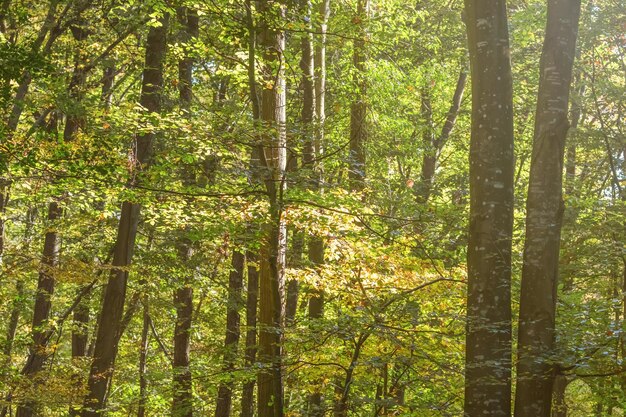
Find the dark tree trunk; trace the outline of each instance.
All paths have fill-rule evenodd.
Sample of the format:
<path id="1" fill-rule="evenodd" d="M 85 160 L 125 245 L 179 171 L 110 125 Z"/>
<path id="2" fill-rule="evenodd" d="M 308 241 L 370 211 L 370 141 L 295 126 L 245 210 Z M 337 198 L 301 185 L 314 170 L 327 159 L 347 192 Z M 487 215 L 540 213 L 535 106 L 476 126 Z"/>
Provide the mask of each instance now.
<path id="1" fill-rule="evenodd" d="M 565 396 L 566 392 L 567 385 L 569 384 L 568 378 L 564 375 L 557 375 L 554 381 L 553 390 L 554 396 L 554 400 L 551 417 L 567 417 L 567 405 Z"/>
<path id="2" fill-rule="evenodd" d="M 258 287 L 259 283 L 258 276 L 258 271 L 254 263 L 258 259 L 250 252 L 246 252 L 248 278 L 246 291 L 247 295 L 246 302 L 246 334 L 245 361 L 246 367 L 251 368 L 255 361 L 256 357 L 257 329 L 256 331 L 258 296 Z M 254 404 L 253 400 L 254 392 L 254 380 L 245 382 L 243 386 L 241 406 L 241 417 L 253 417 L 254 413 Z"/>
<path id="3" fill-rule="evenodd" d="M 88 390 L 82 415 L 86 417 L 98 417 L 106 406 L 108 392 L 112 377 L 122 322 L 128 276 L 128 271 L 133 255 L 140 210 L 140 204 L 126 201 L 122 205 L 113 260 L 113 268 L 107 284 L 99 317 L 99 323 L 94 352 L 94 358 L 89 375 Z M 159 112 L 161 107 L 160 91 L 163 84 L 163 65 L 166 49 L 166 36 L 168 24 L 168 17 L 166 13 L 161 20 L 161 26 L 151 27 L 148 34 L 140 104 L 149 112 Z M 134 150 L 135 168 L 141 172 L 150 165 L 154 138 L 153 132 L 137 136 Z"/>
<path id="4" fill-rule="evenodd" d="M 242 303 L 242 291 L 245 257 L 241 251 L 235 249 L 232 259 L 232 269 L 229 276 L 226 331 L 224 349 L 223 365 L 222 369 L 224 373 L 229 374 L 235 370 L 235 364 L 237 357 L 238 346 L 240 337 L 240 310 Z M 232 375 L 229 375 L 227 381 L 221 384 L 218 389 L 217 403 L 215 417 L 229 417 L 231 414 L 232 402 L 232 393 L 234 386 L 234 381 Z"/>
<path id="5" fill-rule="evenodd" d="M 286 104 L 283 56 L 285 41 L 284 33 L 275 27 L 275 20 L 285 17 L 285 5 L 279 2 L 275 8 L 270 2 L 258 1 L 257 6 L 261 17 L 259 30 L 262 53 L 263 82 L 261 112 L 263 128 L 260 134 L 259 154 L 261 158 L 261 177 L 265 185 L 269 201 L 269 220 L 262 226 L 263 239 L 259 262 L 259 338 L 258 359 L 263 365 L 257 379 L 258 401 L 258 416 L 283 417 L 282 337 L 286 232 L 282 204 L 282 195 L 285 187 L 284 176 L 286 168 Z"/>
<path id="6" fill-rule="evenodd" d="M 41 262 L 32 323 L 32 336 L 33 340 L 27 360 L 21 373 L 30 378 L 42 370 L 45 360 L 49 356 L 47 322 L 50 317 L 51 305 L 51 298 L 53 294 L 55 285 L 54 270 L 58 265 L 59 240 L 57 231 L 53 228 L 58 227 L 54 224 L 61 216 L 61 209 L 56 201 L 49 204 L 47 218 L 49 231 L 46 233 Z M 37 405 L 35 401 L 30 401 L 18 406 L 16 416 L 21 417 L 30 417 L 34 415 Z"/>
<path id="7" fill-rule="evenodd" d="M 193 311 L 193 290 L 191 286 L 185 286 L 176 290 L 174 298 L 174 303 L 176 307 L 176 324 L 174 332 L 173 378 L 173 394 L 172 417 L 189 417 L 193 414 L 192 379 L 190 368 L 190 335 Z"/>
<path id="8" fill-rule="evenodd" d="M 193 403 L 192 376 L 190 368 L 190 335 L 192 323 L 193 307 L 193 292 L 191 278 L 186 273 L 184 285 L 175 291 L 174 298 L 176 309 L 176 323 L 174 333 L 173 384 L 172 417 L 193 417 Z M 197 11 L 184 6 L 177 9 L 177 16 L 182 28 L 179 35 L 181 41 L 185 46 L 185 55 L 178 63 L 180 108 L 187 113 L 191 106 L 193 94 L 192 86 L 193 80 L 193 68 L 194 60 L 189 52 L 189 43 L 199 35 L 199 19 Z M 177 249 L 181 267 L 185 267 L 190 260 L 193 252 L 192 243 L 186 235 L 187 227 L 183 236 L 178 236 Z M 188 186 L 193 184 L 194 180 L 189 174 L 183 173 L 183 183 Z"/>
<path id="9" fill-rule="evenodd" d="M 513 220 L 513 177 L 514 173 L 512 91 L 512 80 L 509 51 L 509 41 L 506 2 L 502 0 L 465 0 L 466 20 L 471 67 L 472 89 L 472 128 L 470 150 L 470 216 L 468 254 L 468 276 L 465 396 L 464 412 L 466 417 L 493 416 L 509 417 L 511 413 L 511 247 Z"/>
<path id="10" fill-rule="evenodd" d="M 518 344 L 518 354 L 515 417 L 550 417 L 552 402 L 552 390 L 556 370 L 554 364 L 556 306 L 560 241 L 563 210 L 562 184 L 565 142 L 568 129 L 568 106 L 580 12 L 580 0 L 548 0 L 548 8 L 546 34 L 540 66 L 540 77 L 526 215 L 526 232 L 521 287 Z"/>
<path id="11" fill-rule="evenodd" d="M 366 68 L 366 38 L 368 35 L 366 27 L 369 14 L 370 0 L 358 0 L 356 14 L 353 20 L 357 27 L 353 50 L 354 82 L 357 92 L 351 105 L 350 122 L 349 172 L 350 186 L 351 190 L 361 190 L 365 187 L 366 165 L 365 144 L 367 140 L 367 91 Z"/>
<path id="12" fill-rule="evenodd" d="M 75 310 L 73 316 L 72 345 L 72 359 L 75 364 L 78 365 L 80 360 L 87 356 L 88 330 L 90 311 L 89 312 L 88 300 L 82 298 Z M 80 389 L 82 382 L 82 377 L 80 373 L 76 373 L 72 377 L 73 382 L 76 387 Z M 69 412 L 70 416 L 76 416 L 80 415 L 80 410 L 71 405 Z M 85 290 L 82 287 L 79 293 Z"/>
<path id="13" fill-rule="evenodd" d="M 259 289 L 259 271 L 257 263 L 258 259 L 257 253 L 248 250 L 245 255 L 247 263 L 247 272 L 248 278 L 246 292 L 246 325 L 245 356 L 245 365 L 247 369 L 253 369 L 256 360 L 257 350 L 257 320 Z M 252 0 L 245 0 L 246 23 L 248 35 L 248 66 L 247 70 L 249 91 L 254 123 L 258 125 L 261 115 L 256 79 L 256 50 L 257 30 L 253 17 Z M 254 417 L 254 394 L 255 380 L 251 379 L 243 383 L 241 402 L 241 417 Z M 251 150 L 249 183 L 259 183 L 260 158 L 262 152 L 254 145 Z"/>

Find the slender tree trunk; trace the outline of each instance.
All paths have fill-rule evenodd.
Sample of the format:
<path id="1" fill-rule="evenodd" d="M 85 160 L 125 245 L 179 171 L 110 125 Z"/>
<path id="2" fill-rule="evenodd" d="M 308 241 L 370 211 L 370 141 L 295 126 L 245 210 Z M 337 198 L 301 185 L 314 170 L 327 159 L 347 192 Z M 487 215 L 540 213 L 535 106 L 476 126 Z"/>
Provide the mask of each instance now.
<path id="1" fill-rule="evenodd" d="M 259 288 L 258 254 L 249 250 L 245 254 L 247 265 L 246 314 L 245 364 L 247 369 L 253 369 L 256 360 L 257 350 L 257 327 Z M 261 116 L 260 105 L 256 80 L 256 50 L 257 30 L 253 17 L 252 0 L 245 0 L 246 22 L 248 34 L 248 66 L 247 71 L 250 97 L 254 123 L 257 127 Z M 255 380 L 251 379 L 243 383 L 241 402 L 241 417 L 254 417 L 254 394 Z M 256 183 L 260 180 L 259 176 L 261 151 L 256 147 L 251 148 L 249 182 Z"/>
<path id="2" fill-rule="evenodd" d="M 176 308 L 176 323 L 174 332 L 173 389 L 172 417 L 193 417 L 193 399 L 192 376 L 190 366 L 190 335 L 192 323 L 193 307 L 193 291 L 191 277 L 186 273 L 183 286 L 175 290 L 174 301 Z M 185 44 L 185 56 L 178 62 L 180 108 L 187 113 L 191 106 L 193 94 L 192 86 L 193 82 L 193 68 L 194 60 L 189 52 L 189 43 L 198 36 L 199 28 L 199 19 L 197 11 L 184 6 L 177 9 L 177 16 L 182 28 L 180 34 L 181 41 Z M 193 254 L 192 243 L 186 235 L 186 227 L 184 235 L 178 237 L 177 248 L 180 265 L 185 268 Z M 188 186 L 193 184 L 194 180 L 190 175 L 183 173 L 183 183 Z"/>
<path id="3" fill-rule="evenodd" d="M 172 416 L 177 417 L 187 417 L 192 415 L 193 408 L 192 407 L 193 400 L 192 393 L 192 377 L 190 369 L 190 335 L 193 311 L 193 290 L 191 286 L 185 286 L 176 290 L 174 298 L 177 319 L 174 334 L 173 377 L 173 393 Z"/>
<path id="4" fill-rule="evenodd" d="M 246 304 L 246 334 L 245 361 L 246 367 L 251 368 L 255 361 L 256 357 L 257 329 L 256 331 L 258 296 L 258 287 L 259 283 L 257 266 L 253 264 L 258 260 L 249 250 L 246 254 L 248 278 L 246 291 L 247 295 Z M 244 383 L 243 388 L 241 406 L 241 417 L 252 417 L 254 414 L 254 404 L 253 400 L 254 392 L 254 380 Z"/>
<path id="5" fill-rule="evenodd" d="M 88 330 L 90 310 L 89 312 L 88 300 L 83 298 L 75 310 L 73 316 L 72 345 L 72 359 L 75 364 L 79 365 L 80 360 L 87 356 Z M 80 388 L 82 384 L 82 376 L 80 373 L 76 373 L 72 376 L 73 384 L 78 388 Z M 69 412 L 70 416 L 79 416 L 81 411 L 73 406 L 70 406 Z M 79 291 L 83 291 L 82 287 Z"/>
<path id="6" fill-rule="evenodd" d="M 275 27 L 276 19 L 285 19 L 285 5 L 280 2 L 272 2 L 258 1 L 257 6 L 261 17 L 259 30 L 260 42 L 263 52 L 263 81 L 261 115 L 263 127 L 260 137 L 259 154 L 261 158 L 262 177 L 269 199 L 269 221 L 262 226 L 263 235 L 259 263 L 259 340 L 258 357 L 263 366 L 258 375 L 258 416 L 275 417 L 283 417 L 284 400 L 282 376 L 282 333 L 286 231 L 283 217 L 282 196 L 285 187 L 284 176 L 286 168 L 286 88 L 284 74 L 284 55 L 285 40 L 284 33 Z"/>
<path id="7" fill-rule="evenodd" d="M 22 373 L 32 379 L 43 367 L 45 360 L 49 356 L 47 330 L 52 304 L 51 300 L 54 290 L 55 282 L 54 271 L 58 263 L 59 241 L 55 223 L 61 216 L 61 209 L 56 201 L 49 204 L 47 217 L 48 227 L 45 237 L 34 308 L 32 324 L 32 343 L 27 361 L 23 368 Z M 16 416 L 21 417 L 30 417 L 34 415 L 37 406 L 36 401 L 32 400 L 18 406 Z"/>
<path id="8" fill-rule="evenodd" d="M 144 297 L 143 304 L 143 320 L 140 347 L 139 365 L 138 369 L 139 375 L 139 399 L 137 413 L 137 417 L 144 417 L 146 413 L 147 389 L 146 369 L 149 344 L 150 316 L 149 313 L 148 301 L 146 297 Z"/>
<path id="9" fill-rule="evenodd" d="M 551 417 L 567 417 L 567 405 L 565 395 L 567 386 L 569 383 L 567 376 L 563 375 L 557 375 L 554 381 L 553 391 L 554 393 L 554 400 Z"/>
<path id="10" fill-rule="evenodd" d="M 506 0 L 465 0 L 466 21 L 471 65 L 472 89 L 472 130 L 470 148 L 470 217 L 468 255 L 468 277 L 465 394 L 464 414 L 468 417 L 491 416 L 511 416 L 511 244 L 513 221 L 513 179 L 514 173 L 512 91 L 512 79 L 509 52 L 509 42 Z"/>
<path id="11" fill-rule="evenodd" d="M 568 106 L 580 12 L 580 0 L 549 0 L 546 33 L 540 67 L 540 78 L 526 214 L 526 230 L 520 301 L 517 377 L 515 409 L 515 417 L 550 417 L 552 401 L 552 390 L 556 370 L 554 365 L 556 300 L 557 295 L 560 240 L 563 209 L 562 184 L 565 143 L 568 127 Z"/>
<path id="12" fill-rule="evenodd" d="M 315 93 L 314 134 L 310 152 L 313 175 L 313 187 L 322 193 L 323 169 L 321 163 L 318 159 L 322 156 L 324 137 L 326 78 L 326 36 L 328 20 L 330 15 L 330 0 L 321 0 L 319 8 L 319 25 L 314 31 L 319 34 L 319 38 L 315 44 L 314 57 L 314 73 Z M 319 381 L 310 395 L 308 401 L 308 417 L 320 417 L 324 416 L 323 397 L 323 381 Z M 311 236 L 308 243 L 308 259 L 315 268 L 320 268 L 324 263 L 324 242 L 322 238 L 317 236 Z M 309 300 L 308 313 L 310 319 L 317 320 L 323 318 L 324 308 L 324 289 L 314 289 Z"/>
<path id="13" fill-rule="evenodd" d="M 113 268 L 107 284 L 99 318 L 98 331 L 94 351 L 94 358 L 89 375 L 87 395 L 82 413 L 83 417 L 98 417 L 106 406 L 108 390 L 111 382 L 121 329 L 129 267 L 131 263 L 139 218 L 140 204 L 126 201 L 122 205 L 113 260 Z M 160 92 L 163 82 L 163 64 L 165 56 L 168 16 L 166 13 L 161 19 L 161 26 L 151 27 L 148 34 L 140 104 L 149 112 L 159 112 L 161 107 Z M 134 150 L 135 168 L 141 172 L 150 164 L 154 134 L 148 133 L 137 136 Z"/>
<path id="14" fill-rule="evenodd" d="M 6 365 L 10 364 L 14 341 L 17 329 L 19 323 L 20 313 L 22 309 L 24 294 L 24 282 L 21 278 L 17 279 L 15 284 L 16 296 L 12 302 L 11 313 L 7 327 L 5 344 L 4 345 L 2 351 L 6 358 Z M 26 226 L 24 236 L 24 249 L 28 254 L 30 247 L 32 236 L 32 231 L 36 214 L 36 209 L 31 208 L 27 210 L 26 219 Z"/>
<path id="15" fill-rule="evenodd" d="M 3 347 L 3 353 L 6 357 L 7 363 L 10 363 L 14 340 L 19 321 L 21 300 L 24 295 L 24 283 L 22 279 L 17 280 L 15 285 L 16 295 L 12 303 L 11 313 L 7 327 L 5 343 Z"/>
<path id="16" fill-rule="evenodd" d="M 240 310 L 242 303 L 242 292 L 245 258 L 243 253 L 236 249 L 233 254 L 232 261 L 232 268 L 229 278 L 227 312 L 226 335 L 225 337 L 223 365 L 222 369 L 224 373 L 229 374 L 235 370 L 240 333 Z M 228 380 L 220 385 L 218 389 L 217 403 L 215 417 L 229 417 L 231 414 L 232 400 L 232 393 L 234 386 L 234 381 L 232 375 L 229 375 Z"/>
<path id="17" fill-rule="evenodd" d="M 3 178 L 0 178 L 0 267 L 3 263 L 3 259 L 5 244 L 5 218 L 6 208 L 8 204 L 9 198 L 9 181 Z M 4 162 L 2 157 L 0 157 L 0 163 Z M 4 169 L 1 166 L 0 169 Z"/>
<path id="18" fill-rule="evenodd" d="M 353 50 L 354 82 L 357 89 L 356 95 L 351 105 L 350 130 L 349 176 L 351 189 L 359 191 L 365 187 L 366 165 L 365 144 L 367 140 L 367 91 L 366 68 L 366 43 L 368 34 L 366 28 L 369 15 L 370 0 L 358 0 L 357 5 L 357 11 L 353 21 L 357 27 Z"/>

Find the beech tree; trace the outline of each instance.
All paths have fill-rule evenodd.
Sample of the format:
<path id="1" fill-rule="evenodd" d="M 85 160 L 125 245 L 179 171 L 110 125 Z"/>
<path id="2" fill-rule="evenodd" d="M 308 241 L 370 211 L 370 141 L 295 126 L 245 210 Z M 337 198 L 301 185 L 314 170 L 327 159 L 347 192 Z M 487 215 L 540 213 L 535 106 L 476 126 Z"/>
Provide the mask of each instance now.
<path id="1" fill-rule="evenodd" d="M 624 122 L 625 99 L 623 5 L 613 0 L 595 0 L 582 7 L 575 0 L 467 0 L 463 2 L 380 0 L 233 0 L 163 1 L 0 0 L 0 417 L 57 415 L 270 417 L 299 415 L 312 417 L 537 415 L 558 417 L 621 414 L 626 403 L 623 361 L 626 356 L 624 280 Z"/>
<path id="2" fill-rule="evenodd" d="M 546 32 L 540 67 L 540 78 L 526 212 L 526 228 L 521 287 L 518 339 L 518 353 L 515 416 L 551 416 L 553 384 L 558 368 L 554 365 L 559 362 L 555 357 L 555 329 L 561 224 L 564 210 L 562 198 L 562 185 L 565 145 L 569 124 L 568 119 L 569 98 L 580 11 L 580 1 L 548 1 Z"/>
<path id="3" fill-rule="evenodd" d="M 101 307 L 92 363 L 89 376 L 87 393 L 82 413 L 83 417 L 96 416 L 106 407 L 107 399 L 122 331 L 123 316 L 129 272 L 128 268 L 131 264 L 141 207 L 140 203 L 125 201 L 122 206 L 112 264 L 113 268 L 105 289 Z M 163 68 L 166 50 L 166 38 L 169 16 L 166 12 L 158 21 L 152 23 L 147 38 L 140 104 L 147 112 L 158 113 L 161 109 L 161 89 L 163 85 Z M 133 147 L 130 161 L 134 176 L 146 169 L 151 163 L 155 133 L 149 132 L 136 137 Z M 130 185 L 136 185 L 141 179 L 132 178 Z"/>
<path id="4" fill-rule="evenodd" d="M 512 81 L 506 1 L 467 0 L 465 6 L 472 84 L 472 132 L 470 148 L 470 217 L 467 261 L 468 279 L 465 389 L 465 416 L 483 415 L 506 416 L 511 414 L 511 246 L 513 223 L 513 140 Z"/>

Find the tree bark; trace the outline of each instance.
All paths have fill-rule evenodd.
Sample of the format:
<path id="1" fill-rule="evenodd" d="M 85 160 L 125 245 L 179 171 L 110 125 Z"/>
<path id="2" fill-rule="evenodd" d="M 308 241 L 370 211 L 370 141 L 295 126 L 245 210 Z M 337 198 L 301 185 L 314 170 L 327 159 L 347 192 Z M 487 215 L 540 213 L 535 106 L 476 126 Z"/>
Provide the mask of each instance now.
<path id="1" fill-rule="evenodd" d="M 263 86 L 262 93 L 261 116 L 263 128 L 260 134 L 259 154 L 261 158 L 262 177 L 269 200 L 269 220 L 262 226 L 263 240 L 260 253 L 259 284 L 259 340 L 258 357 L 262 367 L 258 375 L 258 416 L 275 417 L 283 417 L 282 348 L 282 333 L 286 232 L 283 215 L 282 198 L 285 187 L 284 175 L 286 168 L 286 88 L 284 74 L 284 54 L 285 40 L 284 33 L 276 27 L 276 19 L 285 19 L 285 5 L 279 1 L 272 2 L 260 1 L 256 4 L 261 17 L 259 31 L 262 50 Z"/>
<path id="2" fill-rule="evenodd" d="M 259 287 L 259 271 L 257 263 L 258 259 L 257 253 L 249 250 L 245 254 L 247 265 L 246 314 L 245 364 L 247 369 L 253 369 L 256 360 L 257 348 L 257 326 Z M 248 66 L 247 70 L 249 91 L 254 123 L 257 127 L 261 114 L 256 79 L 256 50 L 257 30 L 253 17 L 252 0 L 245 0 L 246 22 L 248 34 Z M 255 380 L 251 379 L 243 383 L 241 402 L 241 417 L 254 417 L 254 394 Z M 259 182 L 260 158 L 261 151 L 254 145 L 251 150 L 250 161 L 250 174 L 248 178 L 250 183 L 255 183 Z"/>
<path id="3" fill-rule="evenodd" d="M 569 382 L 567 376 L 563 375 L 557 375 L 554 381 L 553 389 L 554 395 L 554 400 L 551 417 L 567 417 L 567 404 L 565 396 L 566 394 L 566 389 Z"/>
<path id="4" fill-rule="evenodd" d="M 126 200 L 122 205 L 113 260 L 113 268 L 107 284 L 99 317 L 98 331 L 94 351 L 94 359 L 90 370 L 87 393 L 82 414 L 83 417 L 98 417 L 106 406 L 108 392 L 112 377 L 117 350 L 122 321 L 128 276 L 128 268 L 132 261 L 141 205 Z M 159 112 L 161 107 L 161 90 L 163 83 L 163 66 L 166 50 L 166 37 L 168 22 L 168 15 L 164 14 L 159 27 L 151 27 L 148 34 L 140 104 L 149 112 Z M 133 150 L 135 167 L 140 172 L 150 165 L 154 138 L 154 133 L 146 133 L 138 136 Z"/>
<path id="5" fill-rule="evenodd" d="M 240 310 L 242 303 L 242 292 L 245 257 L 243 253 L 235 248 L 232 259 L 232 268 L 229 276 L 226 331 L 224 347 L 224 353 L 222 370 L 224 374 L 228 374 L 227 381 L 220 384 L 218 389 L 217 404 L 215 414 L 216 417 L 229 417 L 231 414 L 232 402 L 232 393 L 234 386 L 234 380 L 231 374 L 235 369 L 235 365 L 240 335 Z"/>
<path id="6" fill-rule="evenodd" d="M 190 368 L 190 335 L 192 323 L 193 307 L 193 289 L 190 275 L 186 273 L 183 285 L 175 290 L 174 301 L 176 308 L 176 323 L 174 331 L 173 380 L 173 390 L 172 417 L 193 417 L 193 395 L 192 376 Z M 191 106 L 193 95 L 193 70 L 194 60 L 189 51 L 189 45 L 199 34 L 199 17 L 197 11 L 181 5 L 177 10 L 177 17 L 181 27 L 179 37 L 185 48 L 184 57 L 178 62 L 179 94 L 180 107 L 187 117 Z M 184 228 L 183 235 L 177 238 L 177 251 L 181 267 L 185 267 L 191 259 L 193 252 L 192 244 L 187 235 L 187 227 Z M 187 187 L 191 185 L 196 181 L 188 173 L 182 172 L 183 182 Z"/>
<path id="7" fill-rule="evenodd" d="M 352 190 L 361 191 L 365 187 L 366 165 L 365 144 L 367 140 L 367 91 L 366 68 L 366 43 L 368 34 L 366 27 L 369 14 L 370 0 L 358 0 L 357 5 L 357 12 L 352 22 L 357 26 L 356 36 L 354 40 L 353 55 L 353 65 L 355 70 L 353 80 L 357 92 L 351 105 L 350 122 L 349 172 L 350 186 Z"/>
<path id="8" fill-rule="evenodd" d="M 330 14 L 330 0 L 321 0 L 319 7 L 319 18 L 314 20 L 321 22 L 314 28 L 319 37 L 315 45 L 313 66 L 314 70 L 315 97 L 314 130 L 313 142 L 310 147 L 310 157 L 312 165 L 313 181 L 313 187 L 322 193 L 323 168 L 319 159 L 322 155 L 324 138 L 326 83 L 326 37 L 328 21 Z M 319 381 L 314 388 L 308 399 L 308 416 L 313 417 L 322 417 L 325 411 L 323 405 L 323 381 Z M 311 236 L 308 245 L 308 258 L 315 268 L 320 268 L 324 263 L 324 242 L 322 238 L 317 236 Z M 315 320 L 322 319 L 324 312 L 324 289 L 313 289 L 308 306 L 308 315 L 310 319 Z"/>
<path id="9" fill-rule="evenodd" d="M 465 7 L 472 82 L 472 125 L 470 149 L 470 217 L 468 255 L 468 277 L 465 394 L 464 414 L 468 417 L 511 415 L 511 244 L 513 220 L 513 182 L 514 166 L 513 143 L 512 82 L 509 50 L 509 40 L 505 0 L 465 0 Z"/>
<path id="10" fill-rule="evenodd" d="M 259 280 L 257 267 L 254 264 L 257 260 L 254 254 L 249 251 L 246 254 L 248 278 L 246 292 L 247 296 L 246 301 L 246 320 L 245 361 L 246 367 L 250 368 L 254 364 L 256 357 L 257 329 L 256 331 L 257 317 L 258 293 Z M 253 400 L 255 380 L 244 382 L 242 394 L 241 409 L 241 417 L 253 417 L 254 413 L 254 405 Z"/>
<path id="11" fill-rule="evenodd" d="M 526 230 L 521 287 L 518 344 L 518 354 L 515 417 L 550 417 L 552 402 L 552 390 L 556 371 L 554 363 L 556 306 L 560 241 L 563 210 L 562 184 L 565 142 L 568 129 L 568 106 L 580 12 L 580 0 L 549 0 L 546 33 L 540 65 L 540 77 L 526 213 Z"/>
<path id="12" fill-rule="evenodd" d="M 45 360 L 48 355 L 47 348 L 48 339 L 44 335 L 43 328 L 50 317 L 51 305 L 51 298 L 53 294 L 55 285 L 54 270 L 58 264 L 60 241 L 59 235 L 54 224 L 61 218 L 62 210 L 57 200 L 48 204 L 48 229 L 45 236 L 33 316 L 33 345 L 23 373 L 30 376 L 34 375 L 42 369 Z M 82 47 L 77 47 L 75 62 L 68 90 L 70 98 L 77 103 L 81 103 L 86 76 Z M 83 121 L 80 114 L 67 114 L 63 136 L 66 143 L 72 142 Z M 29 417 L 33 415 L 35 403 L 29 402 L 22 406 L 18 406 L 17 417 Z M 87 32 L 81 26 L 74 26 L 72 32 L 75 40 L 80 43 L 86 40 Z"/>

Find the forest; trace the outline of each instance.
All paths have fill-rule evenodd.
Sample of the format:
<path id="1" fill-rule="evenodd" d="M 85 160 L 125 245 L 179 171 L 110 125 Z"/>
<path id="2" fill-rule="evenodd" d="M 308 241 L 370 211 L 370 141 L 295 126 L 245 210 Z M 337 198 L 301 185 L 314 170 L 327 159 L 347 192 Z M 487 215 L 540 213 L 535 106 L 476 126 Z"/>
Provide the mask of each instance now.
<path id="1" fill-rule="evenodd" d="M 109 416 L 315 417 L 440 416 L 591 417 L 626 416 L 626 0 L 0 0 L 0 417 Z"/>

